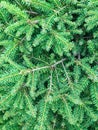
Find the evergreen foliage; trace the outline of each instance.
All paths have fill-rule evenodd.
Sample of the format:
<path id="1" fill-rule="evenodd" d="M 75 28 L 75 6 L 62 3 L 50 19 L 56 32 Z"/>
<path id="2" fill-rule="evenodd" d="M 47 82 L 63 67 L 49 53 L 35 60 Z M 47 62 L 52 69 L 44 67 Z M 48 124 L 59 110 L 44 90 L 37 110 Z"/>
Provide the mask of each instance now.
<path id="1" fill-rule="evenodd" d="M 0 130 L 98 130 L 98 1 L 96 0 L 4 0 L 0 0 Z"/>

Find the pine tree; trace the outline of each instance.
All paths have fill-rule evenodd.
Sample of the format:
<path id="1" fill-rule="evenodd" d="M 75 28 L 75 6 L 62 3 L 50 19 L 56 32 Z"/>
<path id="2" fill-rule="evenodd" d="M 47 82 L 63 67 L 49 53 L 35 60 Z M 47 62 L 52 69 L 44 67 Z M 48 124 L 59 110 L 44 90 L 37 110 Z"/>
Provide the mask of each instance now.
<path id="1" fill-rule="evenodd" d="M 98 42 L 98 1 L 96 0 L 28 0 L 13 0 L 15 1 L 8 0 L 0 1 L 0 130 L 98 130 Z"/>

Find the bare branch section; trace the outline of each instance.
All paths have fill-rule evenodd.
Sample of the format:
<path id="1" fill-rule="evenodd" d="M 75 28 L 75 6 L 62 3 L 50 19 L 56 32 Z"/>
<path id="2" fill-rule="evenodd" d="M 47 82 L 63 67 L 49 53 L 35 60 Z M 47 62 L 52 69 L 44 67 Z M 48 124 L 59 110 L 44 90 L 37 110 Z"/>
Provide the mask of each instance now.
<path id="1" fill-rule="evenodd" d="M 38 23 L 39 21 L 40 20 L 35 20 L 33 21 L 29 19 L 27 22 L 29 24 L 33 25 Z"/>
<path id="2" fill-rule="evenodd" d="M 45 66 L 38 68 L 32 69 L 33 72 L 36 71 L 49 68 L 55 68 L 59 63 L 60 65 L 63 61 L 67 60 L 65 58 L 49 66 Z"/>
<path id="3" fill-rule="evenodd" d="M 30 14 L 34 14 L 37 15 L 39 13 L 32 11 L 30 11 L 26 10 L 25 12 Z"/>
<path id="4" fill-rule="evenodd" d="M 37 68 L 29 69 L 25 71 L 24 70 L 20 71 L 20 74 L 24 74 L 22 73 L 26 74 L 32 72 L 43 70 L 43 69 L 54 68 L 58 65 L 65 61 L 67 59 L 65 58 L 61 59 L 60 61 L 58 61 L 55 63 L 49 66 L 45 66 Z"/>
<path id="5" fill-rule="evenodd" d="M 55 67 L 59 64 L 60 64 L 66 60 L 66 58 L 63 58 L 63 59 L 59 61 L 52 65 L 50 66 L 54 68 Z"/>

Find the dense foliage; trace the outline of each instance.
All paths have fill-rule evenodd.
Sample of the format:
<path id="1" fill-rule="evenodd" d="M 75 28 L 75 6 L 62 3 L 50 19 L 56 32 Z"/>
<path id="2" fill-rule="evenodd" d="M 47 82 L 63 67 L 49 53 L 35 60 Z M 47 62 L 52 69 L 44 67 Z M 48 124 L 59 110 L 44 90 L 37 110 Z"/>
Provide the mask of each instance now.
<path id="1" fill-rule="evenodd" d="M 4 0 L 0 0 L 0 130 L 98 130 L 98 0 Z"/>

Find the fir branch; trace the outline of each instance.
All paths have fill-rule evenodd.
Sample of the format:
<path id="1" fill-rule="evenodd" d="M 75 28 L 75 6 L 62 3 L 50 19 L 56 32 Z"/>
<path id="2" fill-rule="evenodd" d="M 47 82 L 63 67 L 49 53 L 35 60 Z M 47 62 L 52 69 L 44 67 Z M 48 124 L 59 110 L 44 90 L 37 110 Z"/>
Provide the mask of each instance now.
<path id="1" fill-rule="evenodd" d="M 98 2 L 95 0 L 92 3 L 92 0 L 87 1 L 77 0 L 71 1 L 73 0 L 21 0 L 23 1 L 18 0 L 12 1 L 10 0 L 0 1 L 0 70 L 0 130 L 17 130 L 21 129 L 32 130 L 77 130 L 87 130 L 98 129 L 98 111 L 97 113 L 98 107 L 98 86 L 98 56 L 97 52 L 98 48 L 98 27 L 97 29 L 98 21 L 98 15 L 97 11 L 98 6 Z"/>

